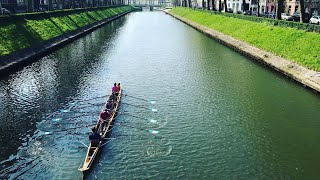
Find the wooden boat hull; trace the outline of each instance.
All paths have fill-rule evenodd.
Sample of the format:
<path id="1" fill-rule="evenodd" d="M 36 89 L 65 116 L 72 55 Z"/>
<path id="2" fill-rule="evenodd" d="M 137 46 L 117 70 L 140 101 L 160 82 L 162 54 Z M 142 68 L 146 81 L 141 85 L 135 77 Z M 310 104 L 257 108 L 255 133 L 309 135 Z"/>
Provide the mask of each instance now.
<path id="1" fill-rule="evenodd" d="M 120 104 L 122 91 L 120 88 L 119 94 L 117 97 L 116 104 L 111 115 L 109 120 L 107 124 L 100 133 L 102 141 L 101 139 L 98 144 L 93 146 L 92 143 L 90 143 L 87 151 L 83 166 L 81 167 L 83 168 L 79 168 L 79 171 L 85 172 L 89 170 L 91 166 L 94 161 L 95 157 L 96 157 L 99 150 L 103 144 L 102 144 L 108 133 L 111 129 L 111 125 L 116 115 Z M 99 123 L 99 118 L 97 123 L 96 127 L 98 127 Z M 108 95 L 107 102 L 110 97 Z"/>

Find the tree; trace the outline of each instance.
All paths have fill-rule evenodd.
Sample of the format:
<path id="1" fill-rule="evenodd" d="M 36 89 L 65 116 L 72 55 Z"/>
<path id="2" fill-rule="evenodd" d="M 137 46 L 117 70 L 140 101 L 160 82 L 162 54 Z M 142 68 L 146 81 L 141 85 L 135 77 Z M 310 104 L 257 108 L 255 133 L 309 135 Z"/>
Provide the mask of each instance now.
<path id="1" fill-rule="evenodd" d="M 191 0 L 188 0 L 189 9 L 190 8 L 192 8 L 192 5 Z"/>
<path id="2" fill-rule="evenodd" d="M 211 2 L 212 10 L 215 11 L 215 0 L 211 0 Z"/>
<path id="3" fill-rule="evenodd" d="M 207 0 L 207 10 L 210 10 L 210 4 L 209 1 L 211 0 Z"/>
<path id="4" fill-rule="evenodd" d="M 33 0 L 28 0 L 27 3 L 27 12 L 33 12 Z"/>
<path id="5" fill-rule="evenodd" d="M 206 1 L 202 0 L 202 9 L 205 9 L 205 2 Z"/>
<path id="6" fill-rule="evenodd" d="M 2 15 L 3 14 L 2 9 L 2 7 L 1 0 L 0 1 L 0 15 Z"/>
<path id="7" fill-rule="evenodd" d="M 227 0 L 224 0 L 224 11 L 227 12 Z"/>
<path id="8" fill-rule="evenodd" d="M 303 22 L 305 19 L 305 9 L 304 0 L 300 0 L 300 14 L 301 12 L 300 17 L 300 22 Z"/>
<path id="9" fill-rule="evenodd" d="M 260 0 L 257 0 L 257 15 L 259 18 L 260 10 Z"/>
<path id="10" fill-rule="evenodd" d="M 53 4 L 52 0 L 49 0 L 48 9 L 50 12 L 53 8 Z"/>
<path id="11" fill-rule="evenodd" d="M 173 3 L 174 7 L 181 5 L 180 4 L 179 0 L 172 0 L 172 5 Z"/>
<path id="12" fill-rule="evenodd" d="M 34 10 L 40 10 L 40 0 L 34 0 Z"/>
<path id="13" fill-rule="evenodd" d="M 245 7 L 246 3 L 245 0 L 242 0 L 242 11 L 244 12 L 245 11 Z"/>
<path id="14" fill-rule="evenodd" d="M 220 13 L 222 9 L 221 2 L 222 4 L 222 0 L 219 0 L 219 11 Z"/>
<path id="15" fill-rule="evenodd" d="M 284 0 L 278 0 L 278 4 L 277 2 L 278 6 L 277 11 L 277 19 L 281 20 L 281 14 L 283 11 Z"/>

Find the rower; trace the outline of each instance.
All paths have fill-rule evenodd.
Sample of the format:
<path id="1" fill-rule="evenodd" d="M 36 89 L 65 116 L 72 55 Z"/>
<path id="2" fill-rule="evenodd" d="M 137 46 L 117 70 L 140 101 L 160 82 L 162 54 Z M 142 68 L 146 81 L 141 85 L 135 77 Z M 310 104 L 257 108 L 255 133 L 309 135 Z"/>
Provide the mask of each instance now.
<path id="1" fill-rule="evenodd" d="M 109 100 L 113 100 L 111 101 L 115 102 L 117 101 L 117 96 L 113 93 L 112 93 L 109 98 Z"/>
<path id="2" fill-rule="evenodd" d="M 111 114 L 106 108 L 104 111 L 100 113 L 100 120 L 99 118 L 100 126 L 100 131 L 101 131 L 103 130 L 105 126 L 108 121 L 109 117 L 110 119 Z"/>
<path id="3" fill-rule="evenodd" d="M 119 91 L 121 90 L 121 86 L 119 82 L 117 86 Z"/>
<path id="4" fill-rule="evenodd" d="M 119 88 L 115 82 L 114 85 L 112 88 L 112 93 L 116 95 L 117 97 L 119 93 Z"/>
<path id="5" fill-rule="evenodd" d="M 89 140 L 91 141 L 91 146 L 93 147 L 97 147 L 101 138 L 100 134 L 97 132 L 97 128 L 95 127 L 92 128 L 92 132 L 89 136 Z"/>
<path id="6" fill-rule="evenodd" d="M 106 108 L 108 110 L 112 110 L 113 108 L 113 104 L 114 106 L 113 100 L 108 99 L 110 100 L 107 101 Z"/>

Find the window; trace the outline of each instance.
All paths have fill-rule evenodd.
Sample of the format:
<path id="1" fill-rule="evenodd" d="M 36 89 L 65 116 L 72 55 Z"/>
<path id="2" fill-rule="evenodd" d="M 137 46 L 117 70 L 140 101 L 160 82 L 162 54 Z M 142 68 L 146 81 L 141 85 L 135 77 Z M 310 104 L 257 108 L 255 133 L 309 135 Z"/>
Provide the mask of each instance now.
<path id="1" fill-rule="evenodd" d="M 8 0 L 1 0 L 1 4 L 8 4 Z"/>
<path id="2" fill-rule="evenodd" d="M 291 6 L 289 6 L 288 9 L 287 13 L 289 13 L 290 15 L 291 10 Z"/>

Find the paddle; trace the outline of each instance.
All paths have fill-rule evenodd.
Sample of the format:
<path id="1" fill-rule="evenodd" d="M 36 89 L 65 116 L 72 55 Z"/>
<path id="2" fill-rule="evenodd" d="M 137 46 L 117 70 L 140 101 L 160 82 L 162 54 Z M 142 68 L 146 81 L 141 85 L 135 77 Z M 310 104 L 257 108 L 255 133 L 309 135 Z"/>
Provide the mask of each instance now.
<path id="1" fill-rule="evenodd" d="M 61 132 L 69 131 L 69 130 L 81 128 L 86 127 L 92 126 L 97 124 L 95 123 L 96 124 L 91 124 L 87 125 L 79 126 L 66 129 L 59 130 L 55 131 L 39 131 L 43 133 L 40 135 L 50 135 L 54 133 Z"/>
<path id="2" fill-rule="evenodd" d="M 151 110 L 153 112 L 157 112 L 157 109 L 152 108 L 148 108 L 138 105 L 131 104 L 129 103 L 121 102 L 121 104 L 126 104 L 127 105 L 136 107 L 148 110 Z"/>
<path id="3" fill-rule="evenodd" d="M 53 123 L 54 122 L 58 122 L 62 120 L 68 120 L 77 118 L 87 116 L 98 115 L 94 112 L 85 112 L 85 114 L 74 116 L 66 118 L 58 117 L 52 118 Z"/>
<path id="4" fill-rule="evenodd" d="M 123 125 L 124 126 L 133 128 L 143 131 L 147 130 L 149 133 L 154 134 L 158 134 L 159 132 L 160 131 L 150 129 L 146 129 L 140 128 L 134 126 L 128 125 L 121 123 L 123 124 L 117 123 L 115 124 Z"/>
<path id="5" fill-rule="evenodd" d="M 49 135 L 56 132 L 62 132 L 67 131 L 71 129 L 75 129 L 85 127 L 96 125 L 96 123 L 94 124 L 87 125 L 81 126 L 73 127 L 66 129 L 65 129 L 54 131 L 48 132 L 50 131 L 43 131 L 43 134 L 48 135 Z M 114 116 L 113 121 L 119 117 L 119 115 L 115 115 L 117 116 Z M 106 121 L 107 123 L 110 121 Z M 108 132 L 110 131 L 109 129 Z"/>
<path id="6" fill-rule="evenodd" d="M 109 94 L 107 95 L 99 96 L 88 99 L 82 100 L 76 100 L 76 102 L 81 102 L 90 101 L 96 99 L 103 98 L 109 96 Z M 76 103 L 74 102 L 72 103 L 68 103 L 71 104 Z"/>
<path id="7" fill-rule="evenodd" d="M 136 118 L 141 119 L 142 119 L 152 122 L 150 123 L 154 123 L 158 121 L 157 120 L 150 118 L 152 119 L 146 118 L 145 118 L 133 115 L 124 113 L 121 113 L 121 114 Z"/>
<path id="8" fill-rule="evenodd" d="M 152 104 L 156 104 L 156 101 L 152 100 L 149 100 L 142 98 L 130 95 L 123 93 L 121 94 L 124 96 L 125 96 L 140 100 L 151 103 Z"/>
<path id="9" fill-rule="evenodd" d="M 105 104 L 105 102 L 100 102 L 102 103 L 85 103 L 90 105 L 84 105 L 76 107 L 77 111 L 79 109 L 91 108 L 89 107 L 96 106 L 100 106 Z"/>

